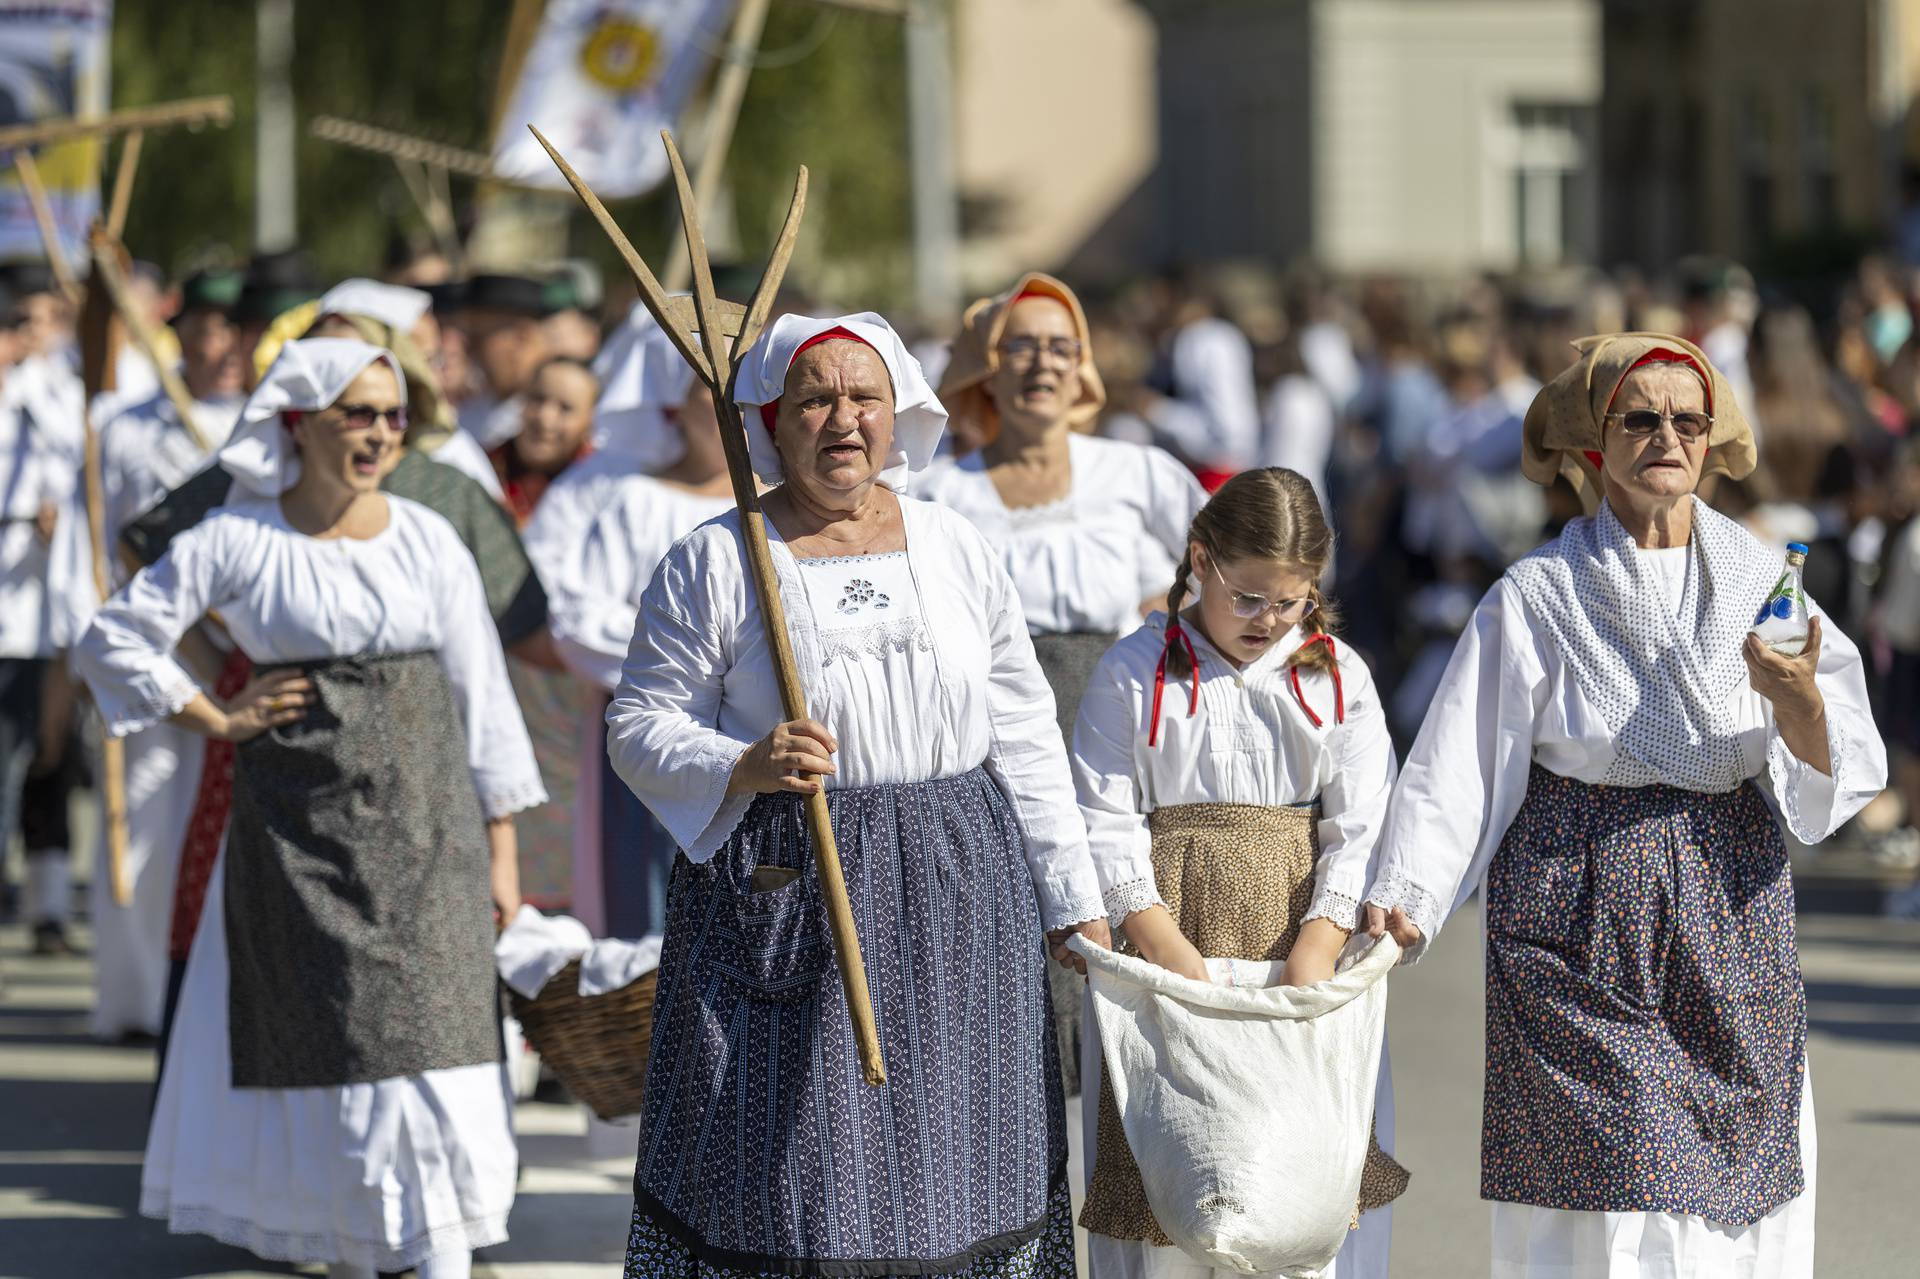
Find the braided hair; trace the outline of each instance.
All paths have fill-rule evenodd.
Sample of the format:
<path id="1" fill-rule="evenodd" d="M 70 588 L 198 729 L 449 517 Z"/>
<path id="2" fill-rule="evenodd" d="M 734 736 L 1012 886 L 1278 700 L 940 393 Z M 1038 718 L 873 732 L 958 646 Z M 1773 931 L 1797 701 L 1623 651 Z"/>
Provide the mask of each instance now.
<path id="1" fill-rule="evenodd" d="M 1177 681 L 1189 678 L 1193 671 L 1192 654 L 1182 635 L 1181 612 L 1192 589 L 1192 543 L 1202 545 L 1216 564 L 1249 558 L 1279 561 L 1303 568 L 1312 582 L 1308 594 L 1315 607 L 1309 616 L 1315 634 L 1333 634 L 1341 622 L 1335 604 L 1325 596 L 1319 581 L 1331 563 L 1335 541 L 1316 492 L 1302 475 L 1286 468 L 1270 467 L 1244 471 L 1229 479 L 1194 517 L 1189 532 L 1189 548 L 1180 560 L 1167 600 L 1166 672 Z M 1310 644 L 1291 655 L 1288 665 L 1332 672 L 1338 660 L 1329 644 Z"/>

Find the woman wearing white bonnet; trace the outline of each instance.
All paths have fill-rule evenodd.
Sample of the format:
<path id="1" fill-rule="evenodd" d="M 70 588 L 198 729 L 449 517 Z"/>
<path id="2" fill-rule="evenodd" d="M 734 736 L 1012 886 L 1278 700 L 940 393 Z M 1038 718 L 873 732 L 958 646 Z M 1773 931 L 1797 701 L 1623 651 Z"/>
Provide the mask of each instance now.
<path id="1" fill-rule="evenodd" d="M 179 537 L 98 614 L 74 653 L 110 731 L 120 735 L 164 719 L 238 746 L 234 809 L 223 860 L 224 891 L 210 894 L 192 953 L 149 1138 L 140 1206 L 178 1232 L 206 1233 L 276 1261 L 329 1264 L 338 1279 L 415 1268 L 424 1279 L 467 1276 L 471 1249 L 504 1240 L 517 1163 L 498 1042 L 490 914 L 518 908 L 512 814 L 545 798 L 474 563 L 445 519 L 378 486 L 406 428 L 404 379 L 390 353 L 356 341 L 326 338 L 289 342 L 243 410 L 240 426 L 218 457 L 236 485 L 227 505 Z M 172 653 L 186 629 L 215 612 L 254 666 L 274 672 L 227 706 L 203 693 Z"/>
<path id="2" fill-rule="evenodd" d="M 636 1177 L 628 1275 L 929 1273 L 1067 1279 L 1075 1270 L 1061 1091 L 1049 1019 L 1043 932 L 1109 938 L 1054 712 L 1013 588 L 995 552 L 961 516 L 904 495 L 932 457 L 946 417 L 917 364 L 878 315 L 781 318 L 747 360 L 736 382 L 756 474 L 773 487 L 763 500 L 783 607 L 812 721 L 785 723 L 735 514 L 710 521 L 668 551 L 640 600 L 638 623 L 607 722 L 614 768 L 678 840 Z M 862 1085 L 802 811 L 804 795 L 825 787 L 889 1071 L 882 1088 Z"/>
<path id="3" fill-rule="evenodd" d="M 702 523 L 734 507 L 712 396 L 643 308 L 637 304 L 594 363 L 604 385 L 595 413 L 594 451 L 551 486 L 525 533 L 530 554 L 546 583 L 555 648 L 571 670 L 598 693 L 589 732 L 593 745 L 574 796 L 572 913 L 598 935 L 633 937 L 659 932 L 664 926 L 666 891 L 675 853 L 673 840 L 613 771 L 604 745 L 606 696 L 614 691 L 635 627 L 642 592 L 667 549 Z"/>
<path id="4" fill-rule="evenodd" d="M 1814 606 L 1804 652 L 1784 657 L 1747 633 L 1783 574 L 1782 554 L 1694 496 L 1703 474 L 1743 478 L 1755 467 L 1755 441 L 1729 383 L 1698 346 L 1667 334 L 1627 333 L 1581 339 L 1578 360 L 1537 395 L 1525 419 L 1523 471 L 1541 485 L 1562 477 L 1597 510 L 1509 569 L 1479 605 L 1456 649 L 1390 801 L 1379 875 L 1367 894 L 1370 931 L 1391 930 L 1416 956 L 1455 908 L 1484 884 L 1487 1054 L 1480 1195 L 1491 1202 L 1495 1279 L 1687 1275 L 1811 1279 L 1816 1165 L 1805 999 L 1794 944 L 1794 891 L 1780 824 L 1808 845 L 1825 840 L 1885 786 L 1886 752 L 1869 713 L 1860 650 Z"/>

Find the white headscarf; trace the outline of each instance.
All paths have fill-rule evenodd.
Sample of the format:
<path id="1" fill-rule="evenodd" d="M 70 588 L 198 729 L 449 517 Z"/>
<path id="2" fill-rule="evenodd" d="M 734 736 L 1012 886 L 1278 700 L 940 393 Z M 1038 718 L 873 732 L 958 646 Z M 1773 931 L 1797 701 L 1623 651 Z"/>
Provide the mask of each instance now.
<path id="1" fill-rule="evenodd" d="M 227 444 L 219 451 L 218 460 L 239 485 L 260 497 L 278 497 L 298 480 L 300 459 L 281 416 L 288 411 L 318 411 L 332 406 L 351 383 L 375 361 L 385 361 L 397 380 L 403 405 L 406 394 L 405 377 L 392 353 L 356 339 L 316 338 L 288 341 L 241 409 L 240 420 Z"/>
<path id="2" fill-rule="evenodd" d="M 794 315 L 780 316 L 764 339 L 749 352 L 736 383 L 736 401 L 746 410 L 744 417 L 753 469 L 764 483 L 779 484 L 785 475 L 770 431 L 765 428 L 758 406 L 780 399 L 788 369 L 803 344 L 823 333 L 839 327 L 859 338 L 879 353 L 890 375 L 894 396 L 895 426 L 891 452 L 877 479 L 895 492 L 905 492 L 911 473 L 925 469 L 933 458 L 948 416 L 917 362 L 888 323 L 880 315 L 869 312 L 834 318 L 819 318 Z"/>
<path id="3" fill-rule="evenodd" d="M 602 388 L 595 409 L 595 425 L 592 443 L 595 455 L 617 458 L 624 464 L 645 473 L 658 472 L 678 462 L 685 452 L 683 436 L 668 414 L 683 404 L 694 383 L 694 372 L 642 304 L 636 303 L 625 320 L 610 336 L 592 364 Z"/>
<path id="4" fill-rule="evenodd" d="M 354 278 L 337 284 L 319 299 L 317 316 L 358 315 L 373 319 L 401 333 L 410 334 L 431 306 L 431 296 L 424 291 L 408 287 L 387 284 L 364 278 Z"/>

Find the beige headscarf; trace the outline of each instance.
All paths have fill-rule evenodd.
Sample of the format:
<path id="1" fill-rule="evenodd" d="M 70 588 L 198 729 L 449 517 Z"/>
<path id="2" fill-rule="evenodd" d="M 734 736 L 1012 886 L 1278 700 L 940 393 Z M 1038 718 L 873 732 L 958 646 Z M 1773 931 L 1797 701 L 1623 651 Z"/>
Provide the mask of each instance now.
<path id="1" fill-rule="evenodd" d="M 961 332 L 954 340 L 950 361 L 942 376 L 938 397 L 948 410 L 956 439 L 965 438 L 990 443 L 999 433 L 999 415 L 984 385 L 999 368 L 999 345 L 1012 304 L 1026 297 L 1047 297 L 1062 303 L 1069 312 L 1083 351 L 1078 368 L 1081 390 L 1077 401 L 1068 409 L 1067 420 L 1074 429 L 1082 429 L 1098 415 L 1106 401 L 1104 384 L 1093 361 L 1091 334 L 1082 306 L 1073 291 L 1061 281 L 1043 273 L 1033 272 L 1023 275 L 1007 293 L 975 301 L 964 313 Z"/>
<path id="2" fill-rule="evenodd" d="M 1725 474 L 1738 481 L 1752 473 L 1758 457 L 1753 433 L 1726 379 L 1697 346 L 1677 336 L 1637 332 L 1584 337 L 1573 343 L 1582 358 L 1539 391 L 1525 417 L 1522 464 L 1524 475 L 1545 487 L 1562 474 L 1591 512 L 1602 497 L 1599 462 L 1604 420 L 1627 373 L 1643 363 L 1676 362 L 1692 366 L 1706 381 L 1709 412 L 1714 416 L 1702 475 Z"/>

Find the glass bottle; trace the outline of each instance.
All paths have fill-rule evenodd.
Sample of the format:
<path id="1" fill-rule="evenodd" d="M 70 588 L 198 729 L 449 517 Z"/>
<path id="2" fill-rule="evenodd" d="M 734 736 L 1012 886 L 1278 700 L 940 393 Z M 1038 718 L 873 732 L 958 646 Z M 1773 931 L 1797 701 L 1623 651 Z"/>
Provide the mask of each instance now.
<path id="1" fill-rule="evenodd" d="M 1808 614 L 1802 579 L 1803 569 L 1808 552 L 1807 546 L 1797 542 L 1788 544 L 1784 571 L 1756 616 L 1752 630 L 1770 650 L 1785 656 L 1797 656 L 1804 651 L 1808 636 Z"/>

